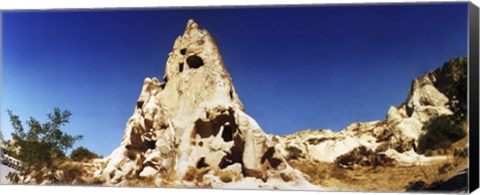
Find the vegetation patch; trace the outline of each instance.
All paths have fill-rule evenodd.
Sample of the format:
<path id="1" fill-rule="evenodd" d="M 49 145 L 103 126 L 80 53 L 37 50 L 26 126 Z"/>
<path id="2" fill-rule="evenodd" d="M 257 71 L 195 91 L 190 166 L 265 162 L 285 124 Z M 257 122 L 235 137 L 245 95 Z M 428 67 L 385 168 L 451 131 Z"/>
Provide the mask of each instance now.
<path id="1" fill-rule="evenodd" d="M 390 166 L 394 164 L 395 160 L 389 157 L 381 152 L 377 153 L 369 149 L 364 146 L 360 146 L 355 148 L 349 152 L 338 157 L 335 161 L 335 165 L 339 167 L 345 168 L 352 169 L 359 166 L 372 166 L 376 167 L 377 166 Z"/>
<path id="2" fill-rule="evenodd" d="M 8 149 L 12 151 L 10 155 L 22 162 L 22 170 L 19 175 L 23 178 L 20 182 L 24 182 L 28 175 L 34 171 L 36 172 L 37 178 L 42 177 L 48 173 L 53 168 L 52 165 L 60 164 L 67 159 L 65 154 L 68 149 L 72 148 L 75 142 L 83 138 L 81 135 L 73 136 L 68 134 L 61 130 L 62 127 L 69 122 L 70 116 L 73 114 L 67 110 L 62 110 L 55 108 L 53 113 L 46 114 L 49 121 L 42 123 L 32 117 L 25 122 L 29 128 L 27 130 L 18 116 L 13 114 L 12 110 L 7 110 L 14 131 L 12 134 L 12 141 Z"/>
<path id="3" fill-rule="evenodd" d="M 70 157 L 73 161 L 82 162 L 88 161 L 95 158 L 99 158 L 100 156 L 84 147 L 78 147 L 71 152 Z"/>
<path id="4" fill-rule="evenodd" d="M 305 154 L 304 154 L 301 152 L 303 151 L 298 148 L 294 146 L 288 146 L 286 149 L 288 153 L 287 159 L 290 160 L 290 159 L 292 160 L 301 159 L 299 158 L 304 158 Z"/>
<path id="5" fill-rule="evenodd" d="M 422 154 L 429 150 L 433 150 L 450 148 L 453 143 L 463 138 L 467 135 L 466 131 L 464 129 L 463 125 L 456 120 L 457 116 L 453 115 L 446 115 L 433 118 L 424 124 L 424 131 L 426 131 L 424 135 L 420 136 L 419 141 L 418 153 Z"/>

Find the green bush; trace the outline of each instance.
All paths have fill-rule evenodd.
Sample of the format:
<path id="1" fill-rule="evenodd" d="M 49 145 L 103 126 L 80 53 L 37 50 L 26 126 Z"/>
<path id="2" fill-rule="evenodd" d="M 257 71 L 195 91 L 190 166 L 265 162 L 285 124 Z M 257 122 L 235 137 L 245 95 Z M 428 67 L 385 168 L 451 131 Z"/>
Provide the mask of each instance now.
<path id="1" fill-rule="evenodd" d="M 455 120 L 459 122 L 466 120 L 468 104 L 467 103 L 468 79 L 468 75 L 467 71 L 468 67 L 467 58 L 457 58 L 447 61 L 441 69 L 441 73 L 438 77 L 435 86 L 444 94 L 448 97 L 450 101 L 446 105 L 454 112 Z"/>
<path id="2" fill-rule="evenodd" d="M 95 158 L 99 158 L 99 155 L 98 155 L 84 147 L 79 147 L 77 148 L 71 152 L 70 157 L 73 161 L 81 162 L 83 161 L 87 161 Z"/>
<path id="3" fill-rule="evenodd" d="M 467 135 L 462 126 L 463 125 L 456 120 L 456 116 L 452 115 L 446 116 L 441 116 L 433 118 L 425 123 L 424 126 L 425 134 L 419 138 L 419 152 L 423 153 L 429 149 L 433 150 L 449 148 L 452 144 L 452 143 L 461 139 Z"/>
<path id="4" fill-rule="evenodd" d="M 54 112 L 47 114 L 48 120 L 47 122 L 42 123 L 32 117 L 26 121 L 27 128 L 25 128 L 19 116 L 13 114 L 12 110 L 7 110 L 14 131 L 12 133 L 12 149 L 10 155 L 22 162 L 22 171 L 18 174 L 24 178 L 34 171 L 41 172 L 37 175 L 42 175 L 43 167 L 50 168 L 58 162 L 63 161 L 66 157 L 65 152 L 73 146 L 75 142 L 82 139 L 82 135 L 73 136 L 66 133 L 61 129 L 69 122 L 70 116 L 73 114 L 67 110 L 61 110 L 57 108 L 54 108 Z"/>

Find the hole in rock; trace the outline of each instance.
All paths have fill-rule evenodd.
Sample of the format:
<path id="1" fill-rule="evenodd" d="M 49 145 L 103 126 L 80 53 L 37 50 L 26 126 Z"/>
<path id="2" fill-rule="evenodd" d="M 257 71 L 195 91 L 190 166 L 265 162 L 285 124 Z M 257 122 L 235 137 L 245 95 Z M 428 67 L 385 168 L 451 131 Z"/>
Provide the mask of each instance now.
<path id="1" fill-rule="evenodd" d="M 196 55 L 192 55 L 187 58 L 187 63 L 190 68 L 198 68 L 204 65 L 204 63 L 202 59 L 201 57 L 200 59 L 200 57 Z"/>
<path id="2" fill-rule="evenodd" d="M 203 142 L 201 141 L 200 140 L 198 144 L 201 148 L 203 146 Z"/>
<path id="3" fill-rule="evenodd" d="M 182 72 L 184 67 L 184 63 L 182 62 L 180 62 L 179 65 L 179 72 Z"/>
<path id="4" fill-rule="evenodd" d="M 235 163 L 234 161 L 233 163 L 232 156 L 232 155 L 228 153 L 221 159 L 221 160 L 218 166 L 219 166 L 219 168 L 223 169 Z"/>
<path id="5" fill-rule="evenodd" d="M 153 121 L 152 121 L 148 119 L 144 119 L 145 129 L 145 130 L 150 131 L 150 129 L 151 129 L 153 125 Z"/>
<path id="6" fill-rule="evenodd" d="M 223 130 L 222 137 L 225 142 L 228 142 L 233 140 L 233 128 L 228 124 L 227 124 L 223 126 L 224 129 Z"/>
<path id="7" fill-rule="evenodd" d="M 230 99 L 233 99 L 233 91 L 231 89 L 229 93 Z"/>
<path id="8" fill-rule="evenodd" d="M 264 161 L 272 158 L 275 151 L 274 147 L 269 147 L 262 157 L 261 159 L 261 163 L 265 162 Z"/>
<path id="9" fill-rule="evenodd" d="M 148 166 L 152 168 L 156 169 L 156 164 L 154 162 L 150 161 L 147 162 L 143 164 L 143 169 L 142 170 L 146 168 Z"/>
<path id="10" fill-rule="evenodd" d="M 183 55 L 185 55 L 187 50 L 188 49 L 184 48 L 180 50 L 180 53 Z"/>
<path id="11" fill-rule="evenodd" d="M 144 102 L 142 101 L 138 101 L 137 104 L 137 108 L 140 108 L 140 110 L 143 106 Z"/>
<path id="12" fill-rule="evenodd" d="M 211 136 L 217 136 L 222 126 L 224 129 L 223 133 L 220 135 L 224 141 L 233 141 L 233 135 L 236 131 L 237 127 L 233 111 L 228 110 L 228 114 L 224 114 L 216 116 L 213 119 L 205 121 L 201 119 L 196 120 L 192 137 L 193 139 L 197 134 L 202 138 L 207 138 Z M 207 117 L 211 117 L 211 113 L 206 112 Z"/>
<path id="13" fill-rule="evenodd" d="M 199 119 L 195 123 L 195 133 L 199 135 L 200 135 L 201 138 L 205 138 L 209 137 L 213 135 L 214 136 L 218 133 L 218 129 L 214 129 L 212 122 L 208 121 L 203 121 Z"/>
<path id="14" fill-rule="evenodd" d="M 135 160 L 136 158 L 136 153 L 133 149 L 129 149 L 128 151 L 127 149 L 127 157 L 131 160 Z"/>
<path id="15" fill-rule="evenodd" d="M 270 158 L 272 159 L 269 159 L 270 164 L 273 168 L 277 168 L 282 162 L 280 159 L 274 158 Z"/>
<path id="16" fill-rule="evenodd" d="M 413 107 L 409 107 L 407 104 L 406 108 L 406 112 L 408 117 L 411 117 L 413 113 L 414 109 Z"/>
<path id="17" fill-rule="evenodd" d="M 156 145 L 156 141 L 154 140 L 146 140 L 145 144 L 147 148 L 151 149 L 155 149 Z"/>
<path id="18" fill-rule="evenodd" d="M 232 147 L 230 148 L 230 152 L 225 155 L 221 160 L 218 166 L 222 169 L 227 167 L 235 163 L 239 163 L 243 165 L 243 159 L 242 161 L 244 149 L 244 144 L 245 144 L 241 136 L 237 134 L 238 135 L 235 135 L 233 139 L 234 143 Z"/>
<path id="19" fill-rule="evenodd" d="M 243 159 L 243 155 L 245 143 L 241 136 L 237 134 L 238 135 L 234 135 L 234 143 L 231 149 L 230 148 L 231 158 L 233 162 L 238 162 L 242 164 L 243 164 L 242 159 Z"/>
<path id="20" fill-rule="evenodd" d="M 205 163 L 205 157 L 202 157 L 197 163 L 196 168 L 197 166 L 197 170 L 198 169 L 206 167 L 209 167 L 209 165 Z"/>

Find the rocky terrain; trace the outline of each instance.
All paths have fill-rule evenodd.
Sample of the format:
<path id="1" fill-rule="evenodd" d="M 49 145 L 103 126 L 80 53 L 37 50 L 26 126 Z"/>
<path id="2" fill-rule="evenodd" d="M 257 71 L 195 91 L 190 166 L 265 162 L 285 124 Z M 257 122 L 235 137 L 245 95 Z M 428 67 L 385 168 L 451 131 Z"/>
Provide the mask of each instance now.
<path id="1" fill-rule="evenodd" d="M 424 123 L 435 117 L 443 115 L 452 115 L 453 113 L 448 107 L 449 98 L 441 92 L 435 87 L 438 76 L 443 69 L 448 69 L 453 67 L 446 66 L 441 69 L 429 73 L 414 80 L 409 94 L 407 100 L 398 107 L 391 106 L 386 115 L 386 119 L 381 121 L 361 122 L 353 123 L 336 133 L 329 130 L 303 131 L 285 136 L 275 136 L 276 140 L 283 145 L 290 151 L 299 153 L 309 159 L 324 162 L 333 163 L 339 156 L 349 153 L 371 153 L 377 155 L 377 159 L 366 159 L 359 163 L 366 163 L 370 164 L 375 160 L 380 164 L 387 164 L 393 160 L 398 164 L 406 165 L 427 163 L 432 160 L 438 160 L 444 157 L 432 157 L 428 158 L 415 152 L 420 136 L 425 132 L 421 129 Z"/>
<path id="2" fill-rule="evenodd" d="M 173 187 L 253 188 L 282 189 L 343 189 L 314 181 L 317 175 L 305 170 L 306 164 L 316 167 L 327 165 L 332 170 L 357 170 L 363 167 L 416 167 L 428 165 L 441 164 L 448 159 L 448 155 L 427 156 L 416 153 L 420 136 L 425 133 L 422 127 L 424 123 L 437 116 L 454 114 L 447 103 L 455 97 L 448 97 L 439 85 L 448 82 L 447 73 L 455 72 L 454 67 L 447 65 L 414 80 L 406 101 L 398 107 L 391 106 L 384 120 L 354 123 L 336 133 L 328 130 L 302 131 L 287 136 L 267 135 L 255 120 L 245 113 L 214 40 L 206 30 L 199 28 L 198 24 L 190 20 L 183 35 L 177 38 L 167 61 L 163 81 L 156 78 L 146 78 L 132 116 L 127 123 L 124 135 L 120 145 L 110 156 L 93 162 L 90 171 L 92 176 L 106 185 L 147 185 Z M 343 185 L 347 189 L 356 190 Z M 395 188 L 389 190 L 403 190 Z"/>
<path id="3" fill-rule="evenodd" d="M 458 153 L 468 147 L 468 138 L 456 140 L 451 149 L 435 150 L 429 154 L 420 149 L 422 136 L 426 135 L 425 124 L 437 117 L 457 114 L 458 93 L 453 93 L 449 83 L 458 82 L 458 64 L 467 63 L 464 58 L 453 59 L 440 68 L 413 80 L 410 92 L 405 102 L 396 107 L 391 106 L 383 120 L 353 123 L 339 132 L 327 130 L 307 130 L 284 136 L 266 134 L 257 122 L 246 113 L 223 62 L 215 41 L 205 29 L 201 29 L 193 20 L 189 20 L 183 35 L 177 38 L 167 61 L 163 78 L 146 78 L 132 115 L 128 121 L 120 145 L 107 157 L 86 162 L 64 164 L 62 169 L 54 173 L 61 178 L 69 175 L 71 184 L 93 184 L 123 186 L 197 187 L 256 189 L 338 190 L 404 191 L 420 185 L 419 190 L 427 188 L 430 184 L 454 177 L 457 172 L 467 167 L 466 154 Z M 53 183 L 44 178 L 44 184 Z M 36 183 L 31 179 L 26 179 L 31 183 Z"/>
<path id="4" fill-rule="evenodd" d="M 315 184 L 339 190 L 404 191 L 412 180 L 427 180 L 431 183 L 436 183 L 447 180 L 463 169 L 467 167 L 466 151 L 468 147 L 468 141 L 466 137 L 456 142 L 451 147 L 437 150 L 437 155 L 423 155 L 419 148 L 419 141 L 427 132 L 423 126 L 436 117 L 458 115 L 464 111 L 455 113 L 460 101 L 452 91 L 451 83 L 459 82 L 459 67 L 466 66 L 466 58 L 456 58 L 447 62 L 440 68 L 414 79 L 406 101 L 397 107 L 390 107 L 384 120 L 353 123 L 337 133 L 329 130 L 307 130 L 284 136 L 273 136 L 273 140 L 283 145 L 288 153 L 287 158 L 293 167 L 298 168 L 316 180 Z M 462 131 L 468 131 L 463 121 L 448 121 L 452 123 L 461 123 L 465 127 Z M 377 183 L 372 185 L 372 181 L 382 181 Z M 447 167 L 450 172 L 441 169 Z M 464 156 L 458 155 L 462 151 Z M 463 186 L 467 185 L 465 180 Z"/>

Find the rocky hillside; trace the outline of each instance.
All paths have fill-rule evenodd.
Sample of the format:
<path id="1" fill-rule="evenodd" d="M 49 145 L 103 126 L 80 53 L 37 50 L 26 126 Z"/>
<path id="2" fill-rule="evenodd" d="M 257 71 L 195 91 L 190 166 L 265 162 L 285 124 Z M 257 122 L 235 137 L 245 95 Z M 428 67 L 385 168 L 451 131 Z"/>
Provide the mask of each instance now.
<path id="1" fill-rule="evenodd" d="M 468 168 L 468 136 L 468 127 L 466 123 L 467 103 L 466 98 L 467 58 L 456 58 L 446 62 L 443 66 L 413 80 L 410 91 L 405 102 L 396 107 L 390 107 L 384 120 L 353 123 L 337 133 L 329 130 L 307 130 L 284 136 L 278 136 L 272 135 L 272 139 L 282 145 L 287 152 L 287 161 L 294 167 L 309 175 L 311 182 L 322 187 L 335 190 L 362 191 L 446 190 L 455 191 L 459 189 L 465 189 L 468 185 L 465 179 L 457 182 L 460 173 Z"/>
<path id="2" fill-rule="evenodd" d="M 460 97 L 466 97 L 466 84 L 464 92 L 458 85 L 462 78 L 466 77 L 466 58 L 456 58 L 445 63 L 442 67 L 417 78 L 412 81 L 411 89 L 405 102 L 396 107 L 391 106 L 388 111 L 384 120 L 353 123 L 338 132 L 333 132 L 329 130 L 307 130 L 284 136 L 274 136 L 275 140 L 282 144 L 289 153 L 290 158 L 300 158 L 332 163 L 334 162 L 341 163 L 342 157 L 348 156 L 348 153 L 360 155 L 359 159 L 350 159 L 350 165 L 357 164 L 386 164 L 407 165 L 427 163 L 429 161 L 442 159 L 446 156 L 427 157 L 418 154 L 419 138 L 426 133 L 423 125 L 435 117 L 449 115 L 466 115 L 466 99 Z"/>
<path id="3" fill-rule="evenodd" d="M 329 170 L 335 170 L 339 167 L 351 169 L 360 166 L 381 166 L 385 167 L 423 165 L 445 160 L 446 156 L 425 156 L 417 152 L 421 137 L 426 134 L 424 124 L 434 118 L 461 113 L 463 109 L 456 109 L 464 103 L 457 87 L 450 85 L 462 79 L 461 74 L 457 74 L 465 62 L 463 58 L 448 62 L 442 67 L 414 80 L 406 101 L 397 107 L 390 107 L 384 120 L 354 123 L 339 132 L 334 132 L 327 130 L 308 130 L 285 136 L 269 135 L 264 132 L 256 121 L 246 113 L 233 85 L 214 40 L 206 30 L 200 28 L 193 20 L 189 20 L 183 35 L 177 38 L 167 61 L 162 81 L 156 78 L 146 78 L 132 115 L 128 121 L 120 145 L 107 157 L 83 165 L 86 172 L 84 179 L 88 183 L 107 185 L 121 185 L 181 187 L 250 188 L 320 190 L 326 188 L 316 182 L 317 186 L 311 184 L 318 175 L 315 168 L 307 172 L 304 165 L 309 164 L 317 167 L 323 164 L 336 166 Z"/>

